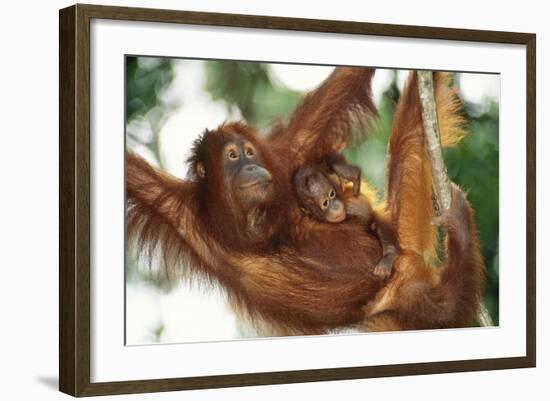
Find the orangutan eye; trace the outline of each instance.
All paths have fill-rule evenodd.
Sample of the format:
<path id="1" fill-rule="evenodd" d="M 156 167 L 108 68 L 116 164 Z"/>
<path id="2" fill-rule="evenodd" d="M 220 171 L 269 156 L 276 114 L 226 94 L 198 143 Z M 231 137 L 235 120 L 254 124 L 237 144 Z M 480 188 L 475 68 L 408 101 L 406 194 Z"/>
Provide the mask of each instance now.
<path id="1" fill-rule="evenodd" d="M 327 199 L 325 199 L 322 204 L 322 208 L 323 210 L 327 208 L 329 204 L 329 200 Z"/>
<path id="2" fill-rule="evenodd" d="M 245 153 L 247 157 L 252 157 L 254 154 L 254 150 L 253 152 L 252 148 L 247 148 L 245 152 Z"/>
<path id="3" fill-rule="evenodd" d="M 329 193 L 329 197 L 330 199 L 334 199 L 336 195 L 335 191 L 333 190 L 332 189 Z"/>
<path id="4" fill-rule="evenodd" d="M 237 153 L 233 150 L 231 150 L 230 152 L 229 150 L 228 156 L 230 160 L 237 160 L 238 158 L 238 157 Z"/>

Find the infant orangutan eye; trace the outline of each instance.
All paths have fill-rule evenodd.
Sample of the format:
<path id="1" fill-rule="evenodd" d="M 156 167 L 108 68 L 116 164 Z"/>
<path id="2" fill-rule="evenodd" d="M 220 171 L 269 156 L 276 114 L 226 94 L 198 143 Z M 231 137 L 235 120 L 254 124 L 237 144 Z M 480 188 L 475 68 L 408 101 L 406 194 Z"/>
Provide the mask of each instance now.
<path id="1" fill-rule="evenodd" d="M 329 204 L 329 200 L 327 199 L 325 199 L 322 204 L 322 208 L 323 210 L 327 208 Z"/>
<path id="2" fill-rule="evenodd" d="M 331 190 L 329 193 L 329 196 L 332 200 L 335 196 L 336 195 L 334 190 Z"/>
<path id="3" fill-rule="evenodd" d="M 246 156 L 251 157 L 255 154 L 254 153 L 252 149 L 251 148 L 247 148 L 245 154 L 246 152 Z"/>
<path id="4" fill-rule="evenodd" d="M 228 154 L 228 156 L 230 160 L 234 160 L 238 159 L 238 156 L 236 152 L 232 150 Z"/>

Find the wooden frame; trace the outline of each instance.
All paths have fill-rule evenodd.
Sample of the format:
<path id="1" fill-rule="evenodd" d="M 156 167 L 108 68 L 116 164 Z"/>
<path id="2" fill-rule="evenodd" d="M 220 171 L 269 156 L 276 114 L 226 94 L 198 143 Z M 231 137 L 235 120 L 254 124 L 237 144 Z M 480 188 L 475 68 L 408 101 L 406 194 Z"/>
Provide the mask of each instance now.
<path id="1" fill-rule="evenodd" d="M 535 179 L 536 61 L 535 57 L 536 39 L 535 34 L 426 27 L 258 16 L 84 5 L 77 5 L 60 10 L 60 194 L 60 267 L 59 386 L 61 391 L 76 396 L 84 396 L 240 386 L 364 378 L 529 367 L 535 367 L 536 355 L 535 267 L 536 197 Z M 371 35 L 517 44 L 526 45 L 527 86 L 527 230 L 526 247 L 527 251 L 526 356 L 520 357 L 345 368 L 338 368 L 167 379 L 90 383 L 90 146 L 90 21 L 94 18 L 219 26 Z"/>

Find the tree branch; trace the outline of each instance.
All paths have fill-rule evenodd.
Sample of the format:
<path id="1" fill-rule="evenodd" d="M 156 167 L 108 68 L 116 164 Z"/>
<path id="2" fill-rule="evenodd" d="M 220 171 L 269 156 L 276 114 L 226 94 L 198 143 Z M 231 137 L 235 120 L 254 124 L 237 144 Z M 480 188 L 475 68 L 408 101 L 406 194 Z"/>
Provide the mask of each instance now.
<path id="1" fill-rule="evenodd" d="M 440 135 L 434 94 L 433 75 L 431 71 L 418 71 L 418 86 L 422 109 L 422 116 L 428 153 L 429 153 L 432 167 L 434 192 L 436 203 L 436 210 L 439 215 L 450 208 L 452 200 L 451 184 L 447 174 L 446 168 L 442 154 Z"/>

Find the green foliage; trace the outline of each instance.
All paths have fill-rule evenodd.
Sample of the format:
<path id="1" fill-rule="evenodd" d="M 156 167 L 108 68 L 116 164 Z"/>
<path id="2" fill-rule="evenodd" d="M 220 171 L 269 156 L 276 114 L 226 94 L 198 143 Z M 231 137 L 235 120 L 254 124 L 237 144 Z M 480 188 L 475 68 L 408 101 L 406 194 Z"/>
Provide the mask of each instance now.
<path id="1" fill-rule="evenodd" d="M 160 94 L 172 82 L 174 75 L 171 60 L 167 59 L 148 57 L 132 57 L 130 56 L 126 58 L 126 110 L 125 110 L 127 126 L 131 121 L 143 120 L 152 131 L 152 138 L 147 139 L 141 138 L 137 138 L 129 131 L 127 138 L 132 143 L 138 142 L 145 146 L 149 149 L 159 162 L 162 160 L 159 154 L 157 135 L 164 116 L 167 110 L 161 106 Z"/>
<path id="2" fill-rule="evenodd" d="M 468 197 L 476 213 L 476 219 L 484 258 L 487 268 L 487 283 L 486 306 L 497 325 L 499 316 L 498 291 L 499 264 L 498 255 L 499 221 L 499 155 L 498 142 L 499 128 L 498 121 L 499 111 L 498 104 L 492 102 L 488 110 L 479 113 L 473 105 L 466 103 L 465 112 L 469 122 L 470 135 L 463 140 L 459 146 L 445 150 L 444 157 L 450 179 L 458 184 L 468 192 Z"/>
<path id="3" fill-rule="evenodd" d="M 211 61 L 206 64 L 207 81 L 206 88 L 214 100 L 223 99 L 229 106 L 234 105 L 238 106 L 245 120 L 259 128 L 264 129 L 270 126 L 272 121 L 289 115 L 299 100 L 301 95 L 297 92 L 273 83 L 270 78 L 268 68 L 266 64 L 229 61 Z"/>
<path id="4" fill-rule="evenodd" d="M 173 79 L 172 63 L 169 59 L 155 58 L 126 57 L 126 121 L 144 114 L 157 105 L 159 101 L 159 94 Z"/>
<path id="5" fill-rule="evenodd" d="M 166 328 L 164 324 L 163 323 L 159 323 L 158 326 L 153 329 L 151 334 L 154 343 L 160 343 L 161 341 L 161 337 Z"/>

